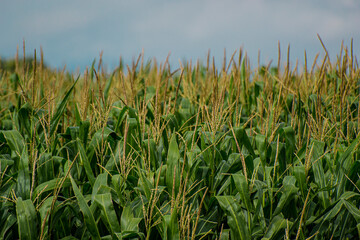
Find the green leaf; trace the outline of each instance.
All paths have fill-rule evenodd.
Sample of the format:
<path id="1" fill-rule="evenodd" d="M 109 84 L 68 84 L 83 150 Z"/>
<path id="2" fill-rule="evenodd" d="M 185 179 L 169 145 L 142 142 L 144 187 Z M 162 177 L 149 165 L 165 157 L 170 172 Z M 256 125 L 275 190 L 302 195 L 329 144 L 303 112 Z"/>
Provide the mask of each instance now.
<path id="1" fill-rule="evenodd" d="M 76 141 L 78 149 L 80 154 L 79 153 L 80 161 L 80 165 L 83 165 L 85 170 L 85 172 L 88 178 L 90 185 L 93 186 L 95 181 L 94 173 L 93 173 L 90 162 L 87 156 L 84 148 L 80 140 L 81 139 L 77 139 Z"/>
<path id="2" fill-rule="evenodd" d="M 41 223 L 44 227 L 43 232 L 43 238 L 46 239 L 48 238 L 49 220 L 51 216 L 51 212 L 50 212 L 53 202 L 53 196 L 47 198 L 44 202 L 39 209 Z M 56 201 L 55 206 L 57 206 L 57 202 Z"/>
<path id="3" fill-rule="evenodd" d="M 108 173 L 106 172 L 98 175 L 92 188 L 92 192 L 91 199 L 92 203 L 95 199 L 95 196 L 101 193 L 106 193 L 100 190 L 103 189 L 101 188 L 108 187 L 107 183 Z"/>
<path id="4" fill-rule="evenodd" d="M 360 212 L 358 208 L 359 207 L 354 206 L 354 204 L 349 201 L 345 200 L 343 200 L 343 202 L 345 206 L 351 215 L 353 216 L 357 223 L 358 225 L 360 222 Z"/>
<path id="5" fill-rule="evenodd" d="M 121 231 L 124 232 L 138 232 L 139 230 L 138 224 L 139 224 L 142 219 L 143 218 L 138 218 L 134 217 L 133 212 L 132 214 L 132 209 L 130 205 L 126 205 L 128 206 L 124 207 L 122 212 L 121 219 Z"/>
<path id="6" fill-rule="evenodd" d="M 295 177 L 293 176 L 286 176 L 283 181 L 282 195 L 273 214 L 273 216 L 275 216 L 279 214 L 283 209 L 295 196 L 298 191 L 298 189 L 299 188 L 295 187 Z"/>
<path id="7" fill-rule="evenodd" d="M 104 95 L 105 103 L 109 102 L 108 101 L 108 98 L 111 85 L 113 80 L 114 74 L 116 72 L 113 72 L 111 76 L 108 79 L 106 83 L 104 91 Z"/>
<path id="8" fill-rule="evenodd" d="M 102 218 L 107 226 L 113 235 L 115 232 L 119 232 L 121 231 L 119 222 L 116 215 L 113 204 L 110 192 L 105 194 L 99 194 L 95 195 L 95 201 L 98 205 L 102 211 Z"/>
<path id="9" fill-rule="evenodd" d="M 175 190 L 174 195 L 175 193 L 174 197 L 177 196 L 178 190 L 179 192 L 180 180 L 180 163 L 179 165 L 180 159 L 180 154 L 177 142 L 175 133 L 174 132 L 170 140 L 169 148 L 167 157 L 166 182 L 169 192 L 171 195 L 173 189 Z M 175 179 L 174 177 L 175 174 Z"/>
<path id="10" fill-rule="evenodd" d="M 18 112 L 18 122 L 22 133 L 24 133 L 28 134 L 28 136 L 32 137 L 32 133 L 31 132 L 33 129 L 33 127 L 31 123 L 33 119 L 33 110 L 30 104 L 28 102 L 21 106 L 21 107 Z"/>
<path id="11" fill-rule="evenodd" d="M 97 149 L 97 148 L 101 147 L 104 142 L 106 143 L 110 143 L 112 139 L 116 140 L 120 139 L 119 138 L 113 130 L 107 127 L 104 127 L 95 132 L 89 144 L 88 143 L 87 153 L 87 157 L 91 163 L 92 159 L 92 158 Z"/>
<path id="12" fill-rule="evenodd" d="M 265 234 L 264 239 L 270 239 L 268 240 L 275 239 L 279 239 L 279 237 L 282 238 L 285 234 L 285 230 L 284 230 L 287 226 L 286 219 L 285 220 L 282 216 L 276 215 L 271 222 L 269 227 Z M 283 230 L 283 233 L 282 231 Z"/>
<path id="13" fill-rule="evenodd" d="M 340 168 L 338 172 L 338 177 L 340 181 L 339 181 L 337 189 L 337 197 L 339 197 L 346 189 L 345 187 L 348 181 L 349 181 L 345 175 L 345 174 L 349 175 L 349 171 L 350 172 L 352 179 L 354 174 L 350 168 L 352 165 L 352 154 L 358 145 L 360 141 L 360 134 L 351 144 L 345 151 L 345 152 L 341 154 L 340 158 L 338 161 L 340 165 Z"/>
<path id="14" fill-rule="evenodd" d="M 80 75 L 79 75 L 71 87 L 66 93 L 64 97 L 58 106 L 55 112 L 50 121 L 50 136 L 52 136 L 56 130 L 59 122 L 63 114 L 65 109 L 71 93 L 80 77 Z M 44 134 L 43 137 L 44 139 Z"/>
<path id="15" fill-rule="evenodd" d="M 25 146 L 25 141 L 21 134 L 16 130 L 8 130 L 6 131 L 0 131 L 0 138 L 1 142 L 5 142 L 6 141 L 12 151 L 16 154 L 17 158 L 20 158 L 21 155 Z M 19 162 L 16 162 L 16 166 L 18 163 Z"/>
<path id="16" fill-rule="evenodd" d="M 360 178 L 360 174 L 359 176 L 360 170 L 360 160 L 356 160 L 351 166 L 348 174 L 348 178 L 349 178 L 345 186 L 345 190 L 349 190 L 350 191 L 355 189 L 355 187 L 353 183 L 356 183 Z"/>
<path id="17" fill-rule="evenodd" d="M 14 130 L 10 130 L 6 131 L 0 131 L 0 142 L 6 142 L 10 149 L 11 149 L 11 153 L 12 157 L 15 161 L 14 166 L 16 172 L 17 170 L 16 189 L 16 195 L 25 199 L 29 199 L 30 195 L 30 189 L 31 185 L 29 169 L 29 164 L 28 153 L 24 138 L 21 135 L 18 131 Z"/>
<path id="18" fill-rule="evenodd" d="M 312 154 L 311 158 L 313 174 L 314 174 L 315 181 L 321 189 L 326 188 L 327 186 L 327 182 L 323 168 L 322 161 L 322 156 L 324 152 L 325 143 L 316 140 L 312 140 L 311 142 Z M 321 201 L 322 205 L 324 209 L 328 207 L 330 204 L 329 193 L 326 191 L 320 191 L 319 190 L 318 195 Z"/>
<path id="19" fill-rule="evenodd" d="M 294 175 L 298 184 L 302 195 L 304 199 L 305 200 L 307 193 L 306 176 L 305 171 L 305 167 L 303 166 L 295 166 L 294 169 Z"/>
<path id="20" fill-rule="evenodd" d="M 287 164 L 292 163 L 292 160 L 295 152 L 296 146 L 296 142 L 295 133 L 294 129 L 290 126 L 286 126 L 288 127 L 284 127 L 279 130 L 280 135 L 285 139 L 285 144 L 286 158 Z"/>
<path id="21" fill-rule="evenodd" d="M 322 224 L 326 222 L 326 221 L 330 221 L 333 220 L 340 211 L 342 209 L 344 201 L 343 199 L 340 199 L 326 214 L 322 222 Z"/>
<path id="22" fill-rule="evenodd" d="M 226 213 L 228 221 L 228 223 L 231 229 L 231 237 L 236 239 L 236 237 L 239 237 L 239 239 L 249 239 L 250 237 L 245 218 L 241 209 L 239 205 L 235 200 L 233 196 L 216 196 L 217 201 L 219 202 L 220 206 L 225 213 Z"/>
<path id="23" fill-rule="evenodd" d="M 221 237 L 220 240 L 228 240 L 232 239 L 230 237 L 230 231 L 232 230 L 228 229 L 223 229 L 221 233 Z"/>
<path id="24" fill-rule="evenodd" d="M 265 165 L 267 158 L 267 144 L 266 137 L 264 135 L 258 134 L 257 136 L 256 134 L 255 141 L 256 145 L 259 152 L 259 154 L 262 164 Z"/>
<path id="25" fill-rule="evenodd" d="M 151 198 L 152 184 L 150 180 L 145 176 L 143 170 L 141 169 L 139 169 L 139 182 L 137 188 L 141 190 L 145 195 L 148 200 Z"/>
<path id="26" fill-rule="evenodd" d="M 125 105 L 121 110 L 117 116 L 117 120 L 114 131 L 117 133 L 118 133 L 118 131 L 126 116 L 125 114 L 128 109 L 127 105 L 126 107 Z"/>
<path id="27" fill-rule="evenodd" d="M 162 239 L 167 240 L 180 240 L 180 235 L 177 217 L 177 212 L 176 207 L 175 207 L 172 212 L 171 215 L 162 215 Z"/>
<path id="28" fill-rule="evenodd" d="M 4 211 L 3 213 L 3 217 L 2 219 L 0 215 L 0 220 L 4 220 L 1 222 L 2 224 L 0 228 L 0 236 L 6 236 L 8 231 L 11 232 L 13 231 L 9 231 L 15 224 L 16 222 L 17 224 L 17 219 L 15 214 L 13 213 L 7 212 L 9 211 Z M 5 237 L 4 239 L 6 239 Z"/>
<path id="29" fill-rule="evenodd" d="M 37 162 L 36 175 L 38 180 L 38 184 L 52 180 L 58 176 L 58 172 L 60 168 L 61 164 L 64 159 L 63 158 L 58 156 L 54 156 L 50 153 L 48 153 L 44 152 L 44 153 L 40 155 L 39 159 Z"/>
<path id="30" fill-rule="evenodd" d="M 78 107 L 76 103 L 74 103 L 75 120 L 77 126 L 80 126 L 81 120 L 80 112 L 79 111 Z"/>
<path id="31" fill-rule="evenodd" d="M 124 231 L 120 233 L 115 233 L 115 237 L 116 235 L 117 239 L 121 240 L 126 239 L 133 239 L 137 238 L 137 239 L 141 238 L 139 239 L 144 239 L 145 237 L 146 236 L 142 233 L 138 232 L 130 232 Z"/>
<path id="32" fill-rule="evenodd" d="M 10 159 L 10 155 L 9 157 L 3 156 L 0 155 L 0 172 L 2 172 L 7 168 L 5 167 L 9 167 L 13 166 L 14 162 L 14 161 Z"/>
<path id="33" fill-rule="evenodd" d="M 71 182 L 74 192 L 74 193 L 78 202 L 80 209 L 83 214 L 86 226 L 93 239 L 99 239 L 101 238 L 93 215 L 84 197 L 81 193 L 74 180 L 70 175 L 70 177 Z"/>
<path id="34" fill-rule="evenodd" d="M 16 211 L 17 217 L 18 231 L 20 239 L 34 239 L 34 240 L 38 238 L 37 235 L 38 231 L 37 226 L 37 216 L 34 205 L 30 199 L 23 201 L 20 196 L 16 202 Z"/>
<path id="35" fill-rule="evenodd" d="M 250 200 L 250 195 L 247 180 L 244 175 L 238 174 L 233 174 L 232 177 L 233 180 L 236 188 L 238 191 L 239 192 L 241 201 L 244 203 L 246 208 L 249 213 L 253 208 L 252 204 Z"/>
<path id="36" fill-rule="evenodd" d="M 55 178 L 46 182 L 40 183 L 42 184 L 37 185 L 33 192 L 32 197 L 34 199 L 40 194 L 45 193 L 49 191 L 52 191 L 60 186 L 61 181 L 63 181 L 63 178 Z M 62 185 L 62 187 L 63 189 L 71 186 L 71 183 L 69 179 L 65 179 Z"/>
<path id="37" fill-rule="evenodd" d="M 91 123 L 87 120 L 85 121 L 80 121 L 79 133 L 79 137 L 81 141 L 84 146 L 87 146 L 87 140 L 89 132 L 90 124 Z"/>
<path id="38" fill-rule="evenodd" d="M 30 192 L 31 184 L 29 168 L 29 163 L 27 149 L 28 148 L 24 147 L 20 157 L 18 169 L 18 173 L 16 189 L 17 196 L 21 197 L 24 199 L 29 199 L 30 197 Z"/>
<path id="39" fill-rule="evenodd" d="M 246 133 L 244 128 L 242 127 L 234 127 L 234 129 L 235 135 L 240 146 L 240 148 L 244 145 L 245 147 L 254 158 L 256 156 L 250 141 L 249 138 Z"/>
<path id="40" fill-rule="evenodd" d="M 132 109 L 129 109 L 129 116 L 131 112 L 136 116 L 127 119 L 128 128 L 128 132 L 126 142 L 127 143 L 126 146 L 125 150 L 127 157 L 129 153 L 134 150 L 139 150 L 139 145 L 141 142 L 141 136 L 139 122 L 138 117 L 137 117 Z"/>

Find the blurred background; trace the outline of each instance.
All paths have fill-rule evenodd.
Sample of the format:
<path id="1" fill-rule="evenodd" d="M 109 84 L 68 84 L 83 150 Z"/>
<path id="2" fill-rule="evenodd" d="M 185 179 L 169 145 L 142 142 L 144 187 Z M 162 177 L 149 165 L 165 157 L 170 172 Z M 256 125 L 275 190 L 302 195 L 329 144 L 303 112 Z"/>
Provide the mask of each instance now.
<path id="1" fill-rule="evenodd" d="M 180 1 L 170 0 L 106 0 L 102 1 L 88 0 L 65 0 L 59 1 L 37 0 L 32 1 L 20 0 L 0 1 L 0 55 L 2 59 L 15 57 L 17 45 L 22 58 L 23 38 L 26 43 L 26 54 L 32 56 L 36 48 L 39 55 L 42 46 L 46 64 L 54 68 L 63 68 L 66 63 L 67 70 L 83 72 L 86 66 L 90 66 L 94 59 L 98 60 L 102 51 L 104 64 L 110 71 L 119 64 L 120 55 L 127 65 L 144 50 L 145 59 L 156 58 L 158 62 L 164 62 L 169 52 L 172 68 L 177 68 L 180 60 L 191 60 L 195 62 L 198 58 L 205 61 L 209 49 L 218 66 L 221 66 L 225 47 L 228 60 L 233 52 L 242 46 L 250 58 L 252 67 L 257 67 L 259 49 L 260 51 L 260 64 L 267 64 L 273 59 L 273 65 L 277 65 L 278 51 L 278 42 L 280 42 L 282 57 L 282 63 L 286 61 L 287 47 L 290 43 L 290 59 L 293 67 L 297 58 L 300 63 L 304 63 L 304 50 L 307 51 L 308 61 L 312 61 L 317 53 L 324 57 L 324 50 L 317 36 L 319 34 L 329 52 L 331 61 L 336 61 L 336 55 L 340 53 L 341 41 L 350 48 L 350 40 L 353 38 L 355 56 L 360 56 L 360 0 L 319 0 L 315 1 L 299 0 L 276 0 L 272 1 L 260 0 L 249 1 L 221 0 L 184 0 Z"/>

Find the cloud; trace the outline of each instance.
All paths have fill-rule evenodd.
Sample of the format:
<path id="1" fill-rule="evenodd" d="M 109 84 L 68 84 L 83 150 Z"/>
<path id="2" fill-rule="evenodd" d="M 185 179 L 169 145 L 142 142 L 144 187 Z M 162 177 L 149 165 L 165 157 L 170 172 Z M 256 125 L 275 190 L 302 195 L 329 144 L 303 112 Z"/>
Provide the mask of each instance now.
<path id="1" fill-rule="evenodd" d="M 335 38 L 350 32 L 357 32 L 356 22 L 360 22 L 360 15 L 357 10 L 346 14 L 336 11 L 337 8 L 328 10 L 305 1 L 236 1 L 226 0 L 224 1 L 212 1 L 176 2 L 165 3 L 163 6 L 151 8 L 146 14 L 139 14 L 140 16 L 133 25 L 133 32 L 143 37 L 143 42 L 146 41 L 145 37 L 152 35 L 156 37 L 165 33 L 178 36 L 182 40 L 190 42 L 208 42 L 210 38 L 221 38 L 225 35 L 230 38 L 234 38 L 253 39 L 267 34 L 268 37 L 281 39 L 285 37 L 291 39 L 300 37 L 309 39 L 314 37 L 318 32 L 326 37 Z M 347 6 L 355 4 L 352 0 L 348 0 Z M 333 7 L 339 7 L 338 4 Z"/>
<path id="2" fill-rule="evenodd" d="M 0 9 L 0 21 L 7 21 L 7 25 L 0 26 L 4 38 L 0 39 L 0 53 L 12 51 L 13 56 L 17 44 L 21 45 L 23 36 L 29 44 L 30 49 L 42 45 L 50 62 L 66 62 L 71 65 L 86 65 L 104 49 L 104 58 L 117 63 L 120 55 L 127 59 L 137 56 L 144 47 L 146 56 L 164 59 L 168 52 L 172 52 L 171 59 L 176 63 L 179 58 L 203 58 L 210 47 L 213 54 L 221 59 L 224 47 L 231 52 L 243 45 L 253 61 L 256 61 L 258 49 L 262 50 L 262 57 L 277 58 L 277 42 L 281 41 L 281 46 L 286 47 L 289 42 L 292 48 L 292 56 L 301 57 L 305 48 L 312 56 L 323 49 L 315 34 L 319 33 L 331 54 L 339 51 L 341 40 L 348 40 L 354 36 L 354 47 L 360 39 L 360 32 L 357 25 L 360 21 L 360 2 L 353 0 L 338 1 L 334 0 L 321 1 L 279 0 L 270 1 L 262 0 L 237 0 L 185 0 L 181 1 L 147 0 L 118 1 L 110 0 L 100 2 L 93 0 L 63 0 L 61 4 L 52 1 L 40 0 L 32 2 L 18 1 L 10 1 L 5 8 Z"/>
<path id="3" fill-rule="evenodd" d="M 263 0 L 257 1 L 234 1 L 230 0 L 218 1 L 192 1 L 178 2 L 168 1 L 159 6 L 150 6 L 147 12 L 130 21 L 132 34 L 135 38 L 134 42 L 147 50 L 156 49 L 155 53 L 160 51 L 167 52 L 172 49 L 180 49 L 190 57 L 202 57 L 210 47 L 216 55 L 222 55 L 224 46 L 231 52 L 243 44 L 251 57 L 256 59 L 258 50 L 261 49 L 265 56 L 272 58 L 277 58 L 277 42 L 281 41 L 283 47 L 290 43 L 292 47 L 292 53 L 298 57 L 302 57 L 305 48 L 313 55 L 322 50 L 321 45 L 317 38 L 318 32 L 326 44 L 330 42 L 329 49 L 333 52 L 338 52 L 342 38 L 360 37 L 355 23 L 360 21 L 359 8 L 349 9 L 349 5 L 353 7 L 354 2 L 349 2 L 345 5 L 333 0 L 329 0 L 329 5 L 318 5 L 308 1 L 267 1 Z M 176 56 L 180 51 L 173 51 L 176 58 L 182 56 Z"/>
<path id="4" fill-rule="evenodd" d="M 41 37 L 45 36 L 49 36 L 53 34 L 59 34 L 66 33 L 72 30 L 79 29 L 86 26 L 91 23 L 94 17 L 88 15 L 84 15 L 79 9 L 60 9 L 56 10 L 47 12 L 41 12 L 38 14 L 31 16 L 31 21 L 24 21 L 22 28 L 26 30 L 28 34 L 36 35 Z"/>

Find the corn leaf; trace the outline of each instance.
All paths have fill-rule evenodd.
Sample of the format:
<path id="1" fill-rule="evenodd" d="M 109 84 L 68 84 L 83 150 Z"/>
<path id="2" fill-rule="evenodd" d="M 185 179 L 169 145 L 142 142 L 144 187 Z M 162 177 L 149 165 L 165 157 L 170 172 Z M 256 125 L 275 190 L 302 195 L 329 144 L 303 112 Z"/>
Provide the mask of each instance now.
<path id="1" fill-rule="evenodd" d="M 63 114 L 72 91 L 73 91 L 74 88 L 80 77 L 80 75 L 79 75 L 71 87 L 66 93 L 64 97 L 58 106 L 55 112 L 50 121 L 50 136 L 52 136 L 56 130 L 59 122 Z M 42 135 L 43 137 L 44 139 L 44 135 Z"/>
<path id="2" fill-rule="evenodd" d="M 74 193 L 78 202 L 81 212 L 83 213 L 85 224 L 87 228 L 93 239 L 99 239 L 101 238 L 93 215 L 84 197 L 81 193 L 74 180 L 70 175 L 70 178 Z"/>
<path id="3" fill-rule="evenodd" d="M 246 222 L 241 208 L 237 202 L 235 202 L 235 200 L 233 196 L 216 196 L 216 198 L 219 203 L 222 210 L 226 213 L 228 221 L 231 231 L 231 237 L 236 239 L 237 237 L 240 239 L 249 239 L 250 237 L 249 230 L 248 232 L 247 224 L 243 224 Z"/>
<path id="4" fill-rule="evenodd" d="M 18 227 L 18 231 L 20 239 L 33 239 L 37 239 L 37 216 L 34 205 L 30 199 L 24 200 L 22 200 L 20 196 L 16 202 L 16 210 Z"/>
<path id="5" fill-rule="evenodd" d="M 119 221 L 117 218 L 114 208 L 110 192 L 105 194 L 97 194 L 94 199 L 100 208 L 102 212 L 102 218 L 106 225 L 109 229 L 112 234 L 116 232 L 120 232 L 121 231 Z"/>
<path id="6" fill-rule="evenodd" d="M 168 191 L 171 193 L 174 188 L 175 191 L 175 195 L 176 197 L 178 190 L 179 192 L 180 180 L 180 165 L 179 163 L 180 159 L 180 155 L 175 133 L 171 137 L 170 141 L 166 165 L 167 163 L 166 174 L 166 184 L 168 188 Z"/>

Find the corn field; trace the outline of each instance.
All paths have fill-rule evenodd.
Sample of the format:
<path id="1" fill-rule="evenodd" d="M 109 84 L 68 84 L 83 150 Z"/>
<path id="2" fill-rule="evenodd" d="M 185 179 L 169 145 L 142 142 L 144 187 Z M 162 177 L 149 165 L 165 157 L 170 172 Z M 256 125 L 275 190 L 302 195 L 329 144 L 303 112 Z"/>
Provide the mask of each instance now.
<path id="1" fill-rule="evenodd" d="M 325 57 L 320 59 L 318 54 L 312 63 L 306 62 L 292 67 L 288 59 L 278 59 L 277 65 L 270 62 L 267 66 L 251 67 L 250 60 L 242 49 L 225 59 L 219 68 L 210 54 L 204 62 L 182 62 L 179 69 L 172 69 L 167 59 L 161 64 L 155 60 L 145 61 L 143 53 L 126 67 L 121 60 L 118 68 L 111 72 L 105 72 L 101 59 L 79 75 L 63 70 L 56 70 L 44 67 L 42 52 L 40 61 L 34 60 L 30 65 L 16 55 L 15 71 L 0 70 L 0 234 L 4 239 L 209 239 L 360 239 L 360 113 L 359 108 L 360 86 L 360 69 L 351 47 L 342 46 L 337 58 L 330 59 L 324 46 Z"/>

